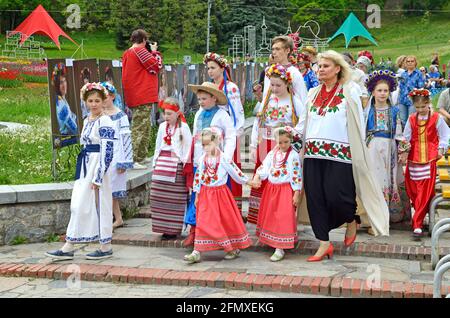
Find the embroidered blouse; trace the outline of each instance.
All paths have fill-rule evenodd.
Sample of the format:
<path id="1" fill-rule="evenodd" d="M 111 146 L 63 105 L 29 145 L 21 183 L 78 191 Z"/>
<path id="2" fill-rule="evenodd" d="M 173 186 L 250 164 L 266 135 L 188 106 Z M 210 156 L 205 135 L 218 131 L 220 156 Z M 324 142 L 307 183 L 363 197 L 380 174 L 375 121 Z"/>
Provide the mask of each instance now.
<path id="1" fill-rule="evenodd" d="M 241 100 L 240 91 L 238 87 L 235 83 L 228 81 L 227 84 L 227 94 L 226 95 L 232 106 L 236 117 L 236 125 L 235 127 L 238 135 L 242 135 L 244 127 L 245 122 L 244 109 Z M 223 109 L 228 113 L 231 118 L 234 127 L 233 114 L 228 105 L 219 105 L 219 107 Z M 222 88 L 225 95 L 225 87 Z"/>
<path id="2" fill-rule="evenodd" d="M 208 169 L 205 164 L 205 155 L 202 155 L 199 159 L 199 165 L 194 177 L 193 192 L 200 192 L 201 186 L 216 187 L 221 186 L 226 184 L 229 176 L 239 184 L 245 184 L 249 179 L 236 165 L 233 161 L 229 159 L 221 152 L 219 158 L 219 162 L 216 169 Z M 208 159 L 208 164 L 214 167 L 217 163 L 217 158 L 215 159 Z"/>
<path id="3" fill-rule="evenodd" d="M 402 130 L 401 120 L 399 114 L 399 108 L 396 106 L 387 106 L 383 108 L 376 108 L 375 106 L 371 106 L 369 110 L 366 127 L 367 139 L 374 137 L 378 137 L 391 139 L 402 140 L 404 139 L 403 135 Z"/>
<path id="4" fill-rule="evenodd" d="M 95 120 L 89 121 L 87 117 L 84 121 L 83 129 L 80 140 L 81 145 L 100 145 L 100 154 L 99 156 L 95 153 L 88 152 L 86 161 L 89 166 L 91 160 L 96 160 L 95 165 L 95 171 L 93 179 L 91 182 L 101 187 L 103 181 L 103 177 L 107 172 L 113 160 L 115 135 L 115 131 L 113 127 L 113 123 L 109 116 L 104 115 Z M 81 178 L 85 178 L 82 174 Z M 83 168 L 81 173 L 83 174 Z"/>
<path id="5" fill-rule="evenodd" d="M 265 121 L 262 128 L 261 134 L 263 139 L 269 140 L 273 140 L 273 129 L 282 126 L 289 126 L 293 127 L 293 110 L 298 121 L 294 128 L 299 134 L 303 134 L 306 115 L 306 109 L 303 105 L 298 97 L 294 95 L 293 98 L 294 105 L 292 105 L 291 97 L 280 99 L 272 94 L 272 95 L 268 102 L 268 105 L 265 116 Z M 260 131 L 259 123 L 264 104 L 261 102 L 257 111 L 257 116 L 254 121 L 251 138 L 251 147 L 256 148 L 258 144 Z"/>
<path id="6" fill-rule="evenodd" d="M 308 98 L 308 113 L 307 126 L 305 136 L 305 158 L 310 158 L 331 160 L 346 163 L 351 163 L 352 159 L 348 137 L 347 116 L 347 111 L 348 103 L 343 94 L 343 90 L 342 86 L 338 87 L 335 94 L 328 103 L 323 103 L 323 108 L 320 104 L 320 92 L 322 85 L 311 91 Z M 350 98 L 352 98 L 358 107 L 358 111 L 361 130 L 361 136 L 365 141 L 365 134 L 364 129 L 365 125 L 361 101 L 358 90 L 354 86 L 350 86 Z"/>
<path id="7" fill-rule="evenodd" d="M 282 160 L 286 154 L 276 150 L 279 148 L 277 147 L 269 152 L 259 168 L 258 168 L 256 172 L 262 180 L 268 179 L 268 181 L 274 184 L 290 183 L 293 190 L 299 192 L 302 188 L 302 179 L 301 164 L 299 155 L 295 150 L 290 151 L 289 156 L 285 163 L 283 164 Z M 280 155 L 282 157 L 274 160 L 274 156 L 278 157 Z"/>
<path id="8" fill-rule="evenodd" d="M 171 145 L 168 145 L 164 139 L 167 135 L 166 130 L 167 126 L 167 122 L 165 121 L 159 125 L 157 139 L 156 138 L 155 150 L 153 158 L 153 167 L 155 167 L 157 158 L 162 150 L 170 151 L 176 154 L 180 162 L 184 164 L 188 162 L 189 158 L 192 140 L 192 135 L 188 124 L 181 122 L 181 127 L 177 127 L 175 133 L 173 132 L 173 128 L 168 132 L 174 134 L 171 138 Z M 182 140 L 180 140 L 180 133 L 182 136 Z"/>
<path id="9" fill-rule="evenodd" d="M 130 126 L 127 115 L 122 111 L 110 116 L 114 126 L 116 138 L 116 144 L 114 148 L 114 161 L 116 165 L 115 168 L 118 169 L 129 169 L 133 168 L 133 155 Z"/>

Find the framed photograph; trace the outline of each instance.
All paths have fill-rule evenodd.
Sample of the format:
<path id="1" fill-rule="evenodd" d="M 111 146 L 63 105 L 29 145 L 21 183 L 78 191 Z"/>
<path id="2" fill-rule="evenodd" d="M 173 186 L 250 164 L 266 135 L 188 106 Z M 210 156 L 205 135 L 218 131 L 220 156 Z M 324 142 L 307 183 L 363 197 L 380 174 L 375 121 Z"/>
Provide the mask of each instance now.
<path id="1" fill-rule="evenodd" d="M 73 84 L 74 80 L 74 70 L 72 66 L 72 60 L 60 59 L 48 59 L 48 76 L 51 116 L 52 139 L 53 149 L 61 148 L 78 142 L 81 130 L 80 119 L 80 112 L 76 100 L 78 96 L 75 92 Z"/>

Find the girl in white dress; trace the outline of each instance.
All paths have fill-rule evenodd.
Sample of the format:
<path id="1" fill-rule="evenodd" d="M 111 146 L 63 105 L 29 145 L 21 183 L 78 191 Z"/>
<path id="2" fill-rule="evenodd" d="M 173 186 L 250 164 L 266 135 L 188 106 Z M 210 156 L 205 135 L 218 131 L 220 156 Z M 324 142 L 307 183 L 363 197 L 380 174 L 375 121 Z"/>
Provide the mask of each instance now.
<path id="1" fill-rule="evenodd" d="M 113 229 L 123 226 L 123 221 L 120 209 L 119 200 L 127 197 L 127 191 L 126 187 L 127 183 L 127 175 L 126 170 L 133 168 L 133 153 L 131 139 L 131 133 L 130 126 L 127 115 L 119 108 L 115 104 L 116 90 L 114 86 L 107 82 L 103 82 L 102 85 L 108 90 L 108 98 L 105 100 L 104 109 L 105 114 L 109 116 L 113 122 L 115 131 L 116 141 L 114 148 L 114 153 L 112 165 L 112 185 L 113 207 L 113 212 L 114 218 Z"/>
<path id="2" fill-rule="evenodd" d="M 102 259 L 111 257 L 113 253 L 111 248 L 112 234 L 112 204 L 111 167 L 113 159 L 115 132 L 112 121 L 109 116 L 103 115 L 103 104 L 108 94 L 107 90 L 99 83 L 88 83 L 82 87 L 83 98 L 90 109 L 90 114 L 85 119 L 80 141 L 83 147 L 78 157 L 77 162 L 76 180 L 74 184 L 71 201 L 71 216 L 66 235 L 66 244 L 59 250 L 47 252 L 46 256 L 61 260 L 74 258 L 74 243 L 81 243 L 100 242 L 100 249 L 86 255 L 86 259 Z"/>

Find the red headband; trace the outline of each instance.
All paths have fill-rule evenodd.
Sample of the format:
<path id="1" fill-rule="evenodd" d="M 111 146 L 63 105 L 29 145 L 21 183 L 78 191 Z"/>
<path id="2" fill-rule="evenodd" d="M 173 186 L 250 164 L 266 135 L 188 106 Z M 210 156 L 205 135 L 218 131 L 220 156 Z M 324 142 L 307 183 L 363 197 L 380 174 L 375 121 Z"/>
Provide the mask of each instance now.
<path id="1" fill-rule="evenodd" d="M 160 100 L 158 104 L 159 108 L 166 110 L 170 110 L 176 112 L 179 116 L 182 122 L 187 123 L 187 122 L 184 115 L 180 110 L 178 105 L 174 104 L 165 103 L 163 100 Z"/>

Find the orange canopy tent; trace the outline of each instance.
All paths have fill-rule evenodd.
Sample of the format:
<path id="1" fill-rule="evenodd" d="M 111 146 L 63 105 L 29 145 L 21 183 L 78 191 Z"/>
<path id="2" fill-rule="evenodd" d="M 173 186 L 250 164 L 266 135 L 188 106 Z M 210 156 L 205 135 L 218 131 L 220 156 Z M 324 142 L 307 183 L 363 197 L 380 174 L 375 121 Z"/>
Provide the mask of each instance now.
<path id="1" fill-rule="evenodd" d="M 63 36 L 67 38 L 75 44 L 79 45 L 65 33 L 52 18 L 44 8 L 42 5 L 38 5 L 38 6 L 17 28 L 13 31 L 9 33 L 9 36 L 19 33 L 21 33 L 21 39 L 20 44 L 26 41 L 27 38 L 34 34 L 42 35 L 47 36 L 52 39 L 52 40 L 60 50 L 59 36 Z"/>

